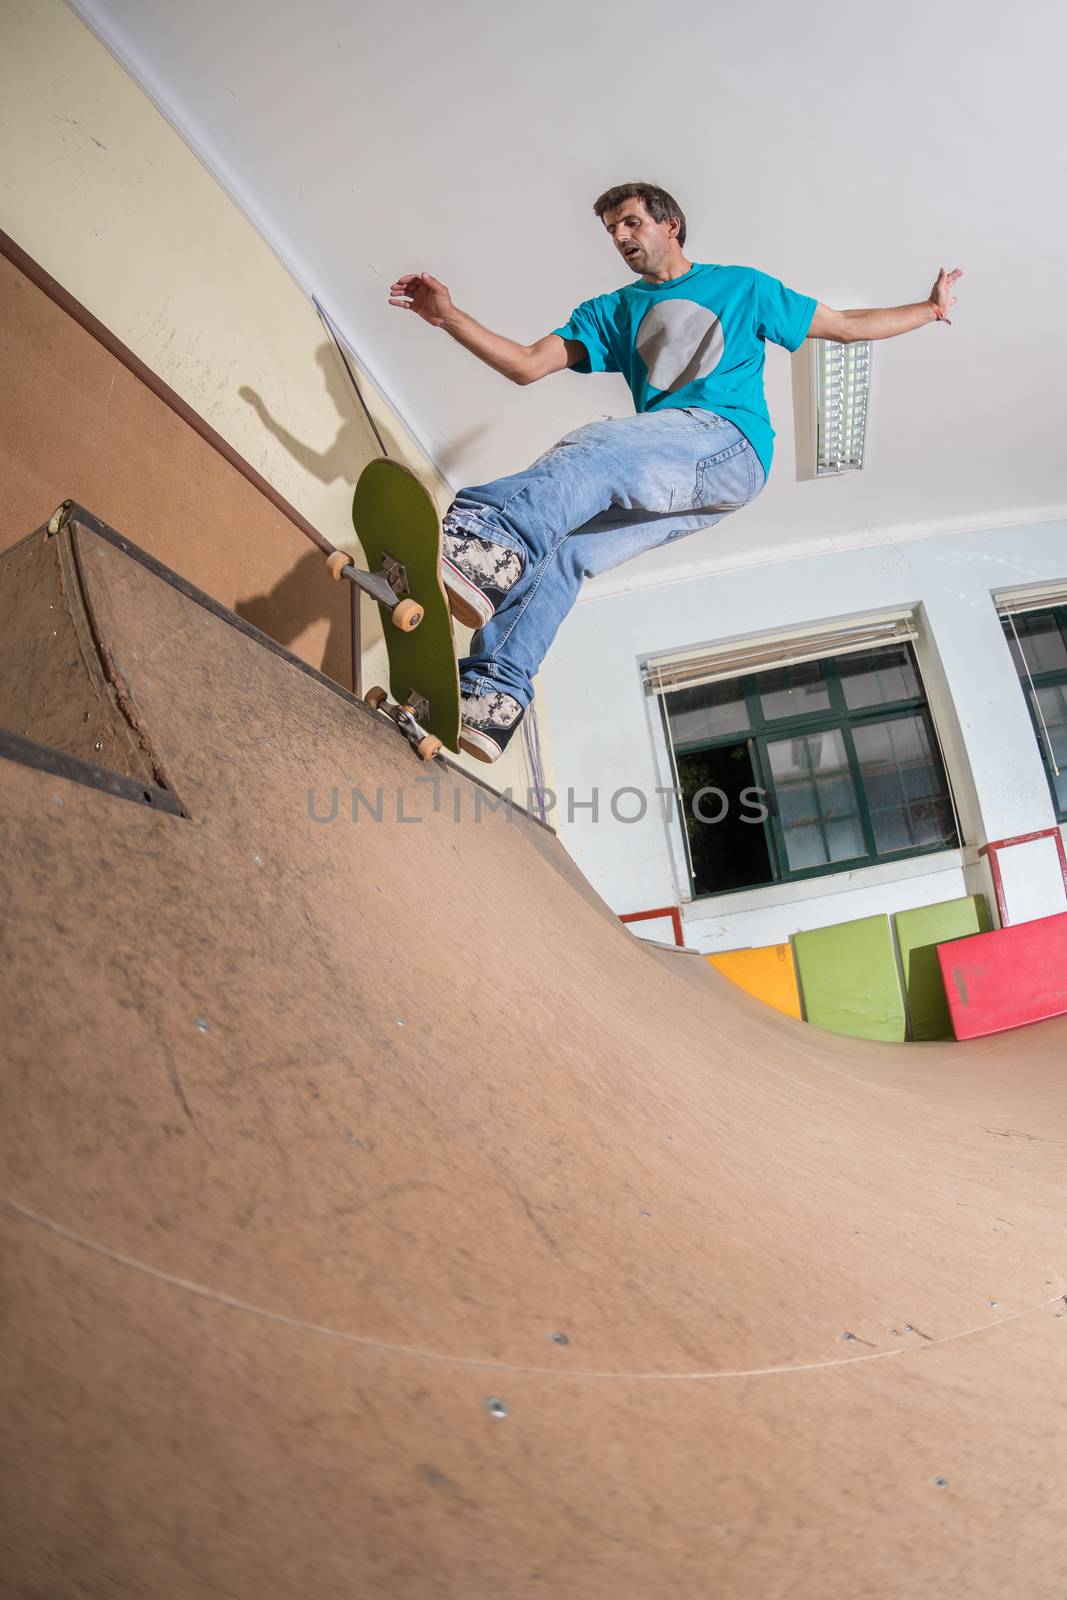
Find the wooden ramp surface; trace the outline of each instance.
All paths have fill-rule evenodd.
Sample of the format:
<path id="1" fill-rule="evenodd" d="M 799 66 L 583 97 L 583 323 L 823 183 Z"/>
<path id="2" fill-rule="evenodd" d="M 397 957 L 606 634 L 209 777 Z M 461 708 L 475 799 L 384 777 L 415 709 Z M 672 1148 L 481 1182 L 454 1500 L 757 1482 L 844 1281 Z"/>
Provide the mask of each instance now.
<path id="1" fill-rule="evenodd" d="M 898 1046 L 839 1037 L 780 1017 L 695 960 L 645 948 L 597 902 L 546 832 L 484 805 L 484 792 L 451 768 L 428 775 L 392 728 L 84 523 L 66 529 L 106 670 L 180 816 L 4 759 L 0 839 L 3 1457 L 0 1593 L 19 1595 L 441 1600 L 747 1600 L 1061 1598 L 1067 1593 L 1065 1021 L 967 1045 Z"/>

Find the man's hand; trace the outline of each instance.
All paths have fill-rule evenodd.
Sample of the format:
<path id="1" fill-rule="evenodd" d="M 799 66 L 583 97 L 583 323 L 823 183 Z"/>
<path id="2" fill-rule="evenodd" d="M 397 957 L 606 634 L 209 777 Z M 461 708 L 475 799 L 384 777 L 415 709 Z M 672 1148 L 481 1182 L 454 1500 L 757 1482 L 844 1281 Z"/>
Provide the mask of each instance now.
<path id="1" fill-rule="evenodd" d="M 948 320 L 948 312 L 957 303 L 956 298 L 951 292 L 962 273 L 962 269 L 955 269 L 948 274 L 942 266 L 929 296 L 929 301 L 935 308 L 941 320 Z"/>
<path id="2" fill-rule="evenodd" d="M 427 273 L 405 274 L 391 286 L 389 304 L 414 312 L 431 326 L 443 329 L 462 346 L 495 370 L 517 384 L 526 385 L 554 372 L 579 363 L 586 355 L 584 347 L 576 341 L 565 341 L 553 332 L 530 345 L 523 345 L 488 330 L 455 305 L 446 286 Z"/>
<path id="3" fill-rule="evenodd" d="M 950 274 L 941 268 L 927 301 L 890 308 L 835 310 L 818 301 L 807 335 L 808 338 L 821 338 L 844 343 L 866 340 L 878 340 L 896 336 L 929 324 L 935 319 L 949 323 L 947 313 L 957 302 L 951 291 L 962 274 L 962 269 L 954 269 Z"/>
<path id="4" fill-rule="evenodd" d="M 391 286 L 389 304 L 412 311 L 432 326 L 442 327 L 455 310 L 447 287 L 426 272 L 403 275 Z"/>

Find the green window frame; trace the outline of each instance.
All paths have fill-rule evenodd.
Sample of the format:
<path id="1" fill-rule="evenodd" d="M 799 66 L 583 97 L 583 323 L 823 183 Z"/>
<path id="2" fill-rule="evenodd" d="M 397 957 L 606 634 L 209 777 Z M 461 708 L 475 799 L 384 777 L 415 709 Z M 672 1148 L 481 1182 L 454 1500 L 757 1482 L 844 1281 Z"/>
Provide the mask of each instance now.
<path id="1" fill-rule="evenodd" d="M 1014 661 L 1058 821 L 1067 821 L 1067 606 L 1056 606 L 1015 613 L 1002 618 L 1002 627 Z M 1044 647 L 1040 653 L 1050 660 L 1062 655 L 1064 665 L 1038 670 L 1040 658 L 1035 651 L 1026 649 L 1027 642 L 1038 629 L 1045 634 Z M 1016 642 L 1016 634 L 1022 647 L 1022 655 Z"/>
<path id="2" fill-rule="evenodd" d="M 680 824 L 686 836 L 691 893 L 695 899 L 818 878 L 959 848 L 960 840 L 947 775 L 911 644 L 901 643 L 782 668 L 774 666 L 692 689 L 668 690 L 660 695 L 665 737 L 672 753 Z M 694 865 L 696 848 L 694 800 L 701 794 L 692 772 L 734 757 L 752 774 L 767 816 L 745 821 L 746 830 L 762 827 L 768 871 L 752 882 L 705 883 Z M 710 737 L 676 738 L 672 718 L 700 710 L 700 692 L 743 705 L 746 725 Z M 866 662 L 872 671 L 899 667 L 906 661 L 914 691 L 860 706 L 847 704 L 846 682 Z M 863 756 L 879 738 L 892 753 L 895 743 L 908 744 L 923 753 L 913 767 L 931 776 L 934 788 L 909 797 L 906 790 L 907 763 L 864 763 Z M 818 673 L 826 690 L 817 709 L 785 715 L 768 715 L 763 696 L 791 694 L 795 683 L 811 682 Z M 824 854 L 831 854 L 831 830 L 836 828 L 849 853 L 824 861 L 803 865 L 789 854 L 803 832 L 821 837 Z M 810 775 L 811 759 L 829 748 L 839 760 L 821 786 L 849 802 L 838 816 L 818 797 L 820 784 Z M 931 831 L 931 813 L 937 837 L 926 843 L 888 844 L 886 838 L 895 812 L 907 814 L 906 829 Z M 775 754 L 788 744 L 795 775 L 776 781 Z M 879 803 L 876 791 L 895 775 L 899 794 L 893 804 Z M 797 797 L 806 783 L 817 809 L 797 819 Z M 770 682 L 784 677 L 787 690 L 769 688 Z"/>

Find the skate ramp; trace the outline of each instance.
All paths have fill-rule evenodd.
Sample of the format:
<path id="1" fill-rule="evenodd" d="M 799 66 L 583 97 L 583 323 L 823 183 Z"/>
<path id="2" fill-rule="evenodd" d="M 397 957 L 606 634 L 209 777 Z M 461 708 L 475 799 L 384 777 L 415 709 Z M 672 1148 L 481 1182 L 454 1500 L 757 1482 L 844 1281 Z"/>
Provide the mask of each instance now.
<path id="1" fill-rule="evenodd" d="M 585 887 L 551 835 L 442 763 L 427 772 L 391 726 L 77 509 L 63 530 L 7 552 L 0 587 L 50 539 L 76 580 L 51 601 L 71 611 L 56 640 L 91 637 L 90 662 L 66 655 L 72 706 L 91 677 L 148 759 L 108 793 L 82 750 L 51 771 L 28 721 L 0 762 L 2 1017 L 4 1507 L 2 1592 L 23 1596 L 387 1597 L 391 1600 L 700 1597 L 1062 1596 L 1066 1589 L 1065 1023 L 1060 1020 L 969 1046 L 865 1044 L 778 1017 L 693 958 L 643 947 Z M 40 666 L 56 701 L 57 659 Z"/>

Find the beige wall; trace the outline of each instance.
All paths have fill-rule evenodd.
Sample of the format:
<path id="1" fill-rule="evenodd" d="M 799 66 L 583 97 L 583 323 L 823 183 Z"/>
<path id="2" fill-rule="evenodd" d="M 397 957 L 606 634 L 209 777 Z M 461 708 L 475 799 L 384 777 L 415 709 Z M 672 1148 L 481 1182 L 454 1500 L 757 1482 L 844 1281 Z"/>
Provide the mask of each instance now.
<path id="1" fill-rule="evenodd" d="M 358 408 L 325 362 L 326 339 L 314 308 L 261 237 L 135 83 L 61 0 L 0 0 L 0 133 L 2 137 L 0 212 L 6 230 L 220 432 L 306 516 L 330 536 L 347 522 L 351 482 L 363 460 L 379 452 Z M 431 477 L 420 450 L 366 385 L 391 450 Z M 253 389 L 307 452 L 304 461 L 271 435 L 240 391 Z"/>
<path id="2" fill-rule="evenodd" d="M 0 226 L 170 385 L 334 544 L 351 539 L 350 500 L 358 471 L 379 450 L 326 339 L 313 306 L 257 231 L 140 89 L 62 0 L 0 0 Z M 363 388 L 390 451 L 422 474 L 443 508 L 448 492 L 413 439 L 367 381 Z M 376 616 L 363 605 L 367 681 L 383 677 L 384 651 Z M 493 785 L 526 788 L 525 762 L 509 753 L 508 763 L 491 770 Z M 303 654 L 315 642 L 298 635 L 291 646 Z"/>

